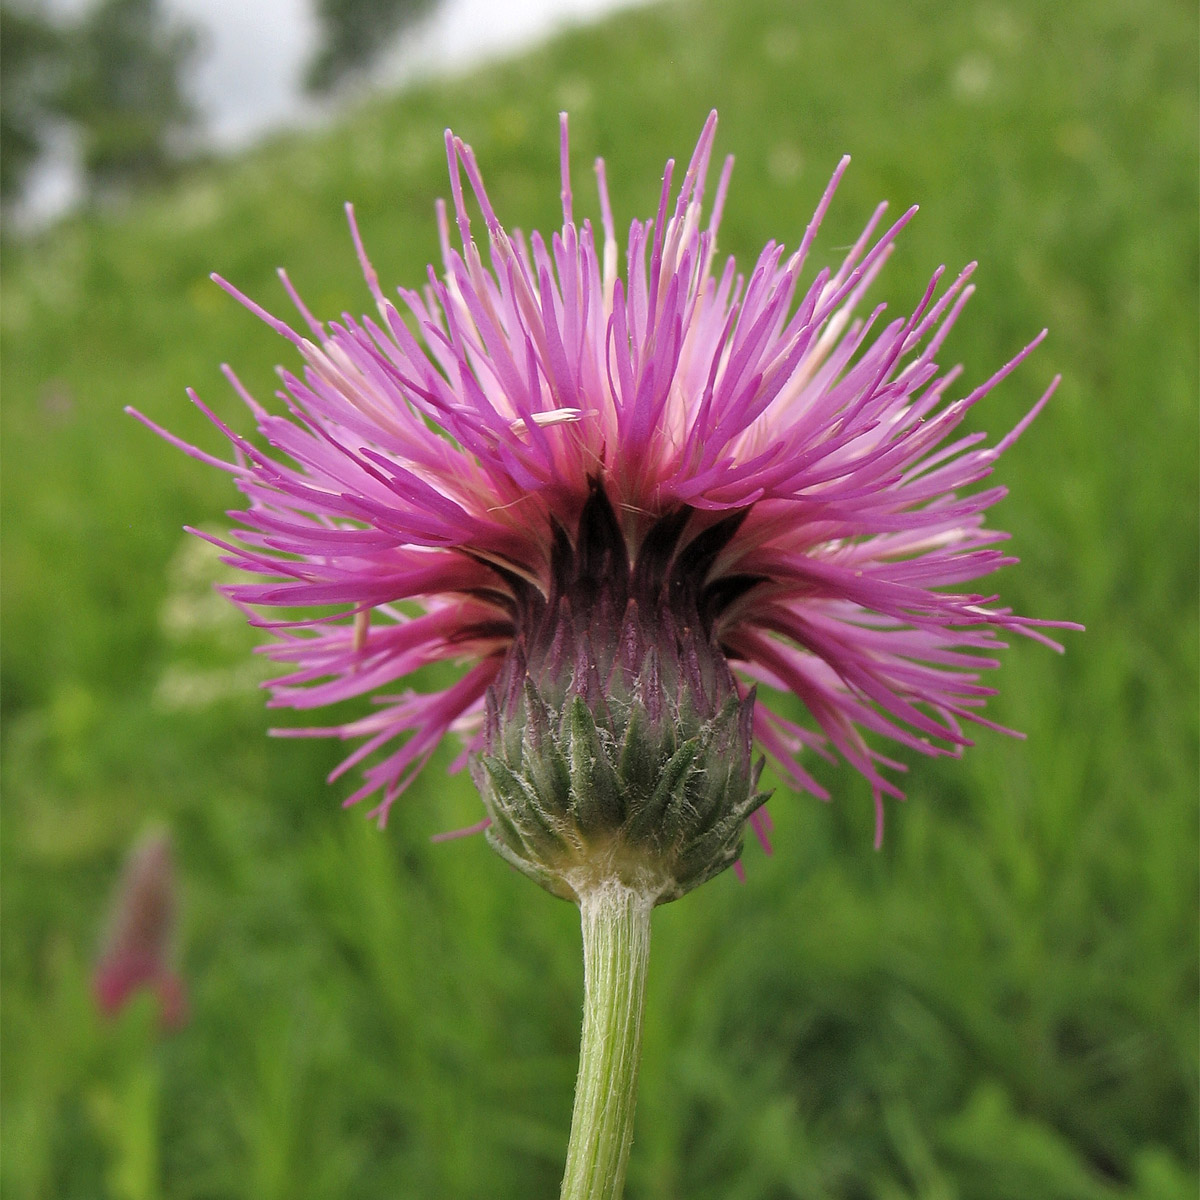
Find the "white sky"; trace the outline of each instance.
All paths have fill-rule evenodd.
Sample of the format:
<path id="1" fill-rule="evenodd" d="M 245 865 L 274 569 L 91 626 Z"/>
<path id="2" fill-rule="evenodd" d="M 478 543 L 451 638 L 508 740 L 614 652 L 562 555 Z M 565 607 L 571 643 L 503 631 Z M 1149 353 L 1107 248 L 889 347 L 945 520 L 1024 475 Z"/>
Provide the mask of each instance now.
<path id="1" fill-rule="evenodd" d="M 300 79 L 314 43 L 317 29 L 308 0 L 165 0 L 165 7 L 190 22 L 209 29 L 208 44 L 195 78 L 195 95 L 205 113 L 213 139 L 221 146 L 243 145 L 264 130 L 303 120 L 317 110 L 301 99 Z M 432 13 L 413 30 L 400 49 L 379 70 L 380 82 L 394 85 L 417 76 L 453 72 L 541 40 L 567 25 L 592 19 L 640 0 L 440 0 Z"/>

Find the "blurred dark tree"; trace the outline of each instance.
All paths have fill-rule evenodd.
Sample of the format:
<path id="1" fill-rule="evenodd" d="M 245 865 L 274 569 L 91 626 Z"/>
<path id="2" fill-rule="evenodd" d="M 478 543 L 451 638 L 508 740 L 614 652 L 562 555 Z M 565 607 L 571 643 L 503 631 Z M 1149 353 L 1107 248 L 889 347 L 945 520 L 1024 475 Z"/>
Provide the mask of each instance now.
<path id="1" fill-rule="evenodd" d="M 328 92 L 349 76 L 370 66 L 401 32 L 435 7 L 436 0 L 315 0 L 315 10 L 320 29 L 318 50 L 310 60 L 306 71 L 305 86 L 312 93 Z"/>
<path id="2" fill-rule="evenodd" d="M 69 37 L 67 77 L 62 96 L 62 109 L 78 126 L 84 168 L 93 191 L 105 192 L 161 173 L 182 154 L 187 134 L 195 126 L 196 114 L 183 92 L 182 77 L 200 45 L 196 30 L 169 22 L 157 0 L 102 0 L 86 13 Z"/>
<path id="3" fill-rule="evenodd" d="M 60 109 L 66 42 L 63 32 L 37 9 L 0 4 L 0 198 L 7 202 L 19 194 L 29 169 L 42 151 L 45 134 Z"/>

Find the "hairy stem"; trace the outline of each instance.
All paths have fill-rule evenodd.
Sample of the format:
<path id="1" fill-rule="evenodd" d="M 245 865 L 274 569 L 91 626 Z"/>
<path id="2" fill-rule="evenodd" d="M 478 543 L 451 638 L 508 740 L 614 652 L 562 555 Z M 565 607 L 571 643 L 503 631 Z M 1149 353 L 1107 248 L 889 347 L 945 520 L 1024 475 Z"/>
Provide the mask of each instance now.
<path id="1" fill-rule="evenodd" d="M 623 1189 L 635 1108 L 651 915 L 655 897 L 611 878 L 580 893 L 585 975 L 584 1021 L 571 1131 L 560 1200 L 619 1200 Z"/>

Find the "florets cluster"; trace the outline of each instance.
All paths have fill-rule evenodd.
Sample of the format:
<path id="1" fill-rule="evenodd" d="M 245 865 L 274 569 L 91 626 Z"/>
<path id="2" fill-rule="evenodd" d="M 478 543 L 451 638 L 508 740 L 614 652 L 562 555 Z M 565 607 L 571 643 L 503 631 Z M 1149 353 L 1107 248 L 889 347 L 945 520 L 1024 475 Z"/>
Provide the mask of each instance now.
<path id="1" fill-rule="evenodd" d="M 347 803 L 375 794 L 381 819 L 450 729 L 462 734 L 483 789 L 493 843 L 533 874 L 569 869 L 580 847 L 618 846 L 623 864 L 658 854 L 666 890 L 682 889 L 736 857 L 744 820 L 765 837 L 751 737 L 793 786 L 825 797 L 801 757 L 837 751 L 869 781 L 882 831 L 883 796 L 901 796 L 874 741 L 887 738 L 922 754 L 958 753 L 992 689 L 980 681 L 1007 631 L 1043 636 L 973 583 L 1010 561 L 983 517 L 1004 489 L 976 489 L 1054 389 L 997 445 L 958 429 L 969 409 L 1026 359 L 1042 334 L 977 389 L 952 399 L 958 368 L 940 369 L 936 356 L 970 294 L 971 265 L 945 286 L 940 267 L 911 313 L 884 321 L 884 305 L 858 312 L 911 211 L 880 233 L 881 205 L 840 264 L 801 283 L 818 228 L 847 162 L 840 164 L 795 252 L 769 242 L 747 276 L 717 256 L 716 237 L 732 163 L 727 160 L 707 219 L 703 196 L 716 125 L 710 117 L 678 189 L 668 162 L 656 218 L 630 224 L 623 264 L 599 160 L 600 230 L 574 220 L 565 120 L 562 127 L 562 228 L 549 239 L 506 232 L 490 203 L 471 149 L 447 133 L 457 248 L 441 209 L 443 266 L 422 291 L 385 296 L 350 221 L 378 316 L 319 323 L 280 273 L 311 334 L 305 336 L 223 284 L 298 349 L 304 372 L 281 371 L 287 412 L 270 414 L 230 374 L 268 449 L 216 421 L 235 449 L 228 464 L 185 444 L 188 453 L 229 470 L 248 502 L 233 541 L 213 538 L 235 566 L 260 578 L 228 589 L 246 610 L 303 608 L 278 620 L 252 615 L 277 637 L 267 652 L 293 669 L 272 683 L 272 705 L 306 709 L 367 694 L 376 711 L 335 728 L 285 731 L 362 740 L 341 771 L 366 760 L 364 782 Z M 429 694 L 390 690 L 420 667 L 449 660 L 464 665 L 458 680 Z M 764 689 L 798 697 L 810 719 L 802 722 L 764 701 Z M 483 245 L 472 234 L 463 175 L 484 218 Z"/>

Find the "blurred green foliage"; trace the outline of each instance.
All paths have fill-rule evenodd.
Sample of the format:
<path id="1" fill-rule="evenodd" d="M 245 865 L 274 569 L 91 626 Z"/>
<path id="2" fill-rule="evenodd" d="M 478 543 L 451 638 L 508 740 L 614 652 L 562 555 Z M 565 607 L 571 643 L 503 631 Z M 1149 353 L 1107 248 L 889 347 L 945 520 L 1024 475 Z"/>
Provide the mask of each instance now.
<path id="1" fill-rule="evenodd" d="M 97 0 L 74 19 L 19 0 L 6 0 L 0 8 L 0 193 L 5 201 L 16 200 L 54 125 L 70 124 L 78 138 L 80 161 L 90 195 L 107 195 L 163 175 L 183 157 L 186 136 L 194 129 L 196 115 L 184 94 L 183 77 L 201 42 L 196 29 L 169 18 L 158 0 Z"/>
<path id="2" fill-rule="evenodd" d="M 1017 610 L 1086 621 L 1062 659 L 1030 644 L 1011 649 L 991 716 L 1029 733 L 1024 743 L 985 733 L 960 762 L 913 762 L 906 806 L 892 806 L 884 851 L 872 853 L 870 804 L 860 780 L 819 767 L 833 804 L 777 793 L 775 855 L 748 848 L 745 886 L 729 873 L 656 914 L 644 1070 L 628 1197 L 1030 1200 L 1181 1200 L 1197 1192 L 1197 441 L 1196 16 L 1191 5 L 1115 0 L 965 5 L 696 0 L 624 14 L 510 63 L 368 105 L 325 134 L 287 137 L 146 194 L 129 211 L 81 217 L 5 254 L 3 284 L 3 888 L 3 1194 L 15 1197 L 523 1197 L 555 1194 L 569 1117 L 582 991 L 576 915 L 494 860 L 480 839 L 431 845 L 430 834 L 475 820 L 479 804 L 446 747 L 378 833 L 321 781 L 344 749 L 326 741 L 268 740 L 251 633 L 207 591 L 223 569 L 179 531 L 185 521 L 219 527 L 233 487 L 120 415 L 127 402 L 217 454 L 222 440 L 181 396 L 185 383 L 245 429 L 216 365 L 228 359 L 263 397 L 287 348 L 206 280 L 211 268 L 283 311 L 274 269 L 283 262 L 319 315 L 368 308 L 339 207 L 351 198 L 382 279 L 414 284 L 437 251 L 431 198 L 446 191 L 440 131 L 449 123 L 475 146 L 499 213 L 525 229 L 557 223 L 557 110 L 571 110 L 579 212 L 593 154 L 604 154 L 622 219 L 650 211 L 666 154 L 686 155 L 710 106 L 721 108 L 720 150 L 739 155 L 722 240 L 744 262 L 771 236 L 795 244 L 840 153 L 856 155 L 814 255 L 832 261 L 879 198 L 924 205 L 875 291 L 903 308 L 937 265 L 979 258 L 979 292 L 946 348 L 976 383 L 1047 323 L 1051 341 L 972 418 L 998 437 L 1061 370 L 1056 400 L 999 467 L 1013 493 L 996 514 L 1024 561 L 999 584 Z M 182 964 L 191 986 L 192 1024 L 164 1039 L 147 1002 L 109 1026 L 92 1012 L 87 979 L 104 902 L 130 840 L 153 818 L 172 825 L 185 891 Z"/>
<path id="3" fill-rule="evenodd" d="M 181 141 L 197 117 L 183 91 L 183 73 L 199 47 L 199 34 L 191 27 L 172 24 L 158 0 L 99 0 L 67 35 L 68 73 L 62 95 L 63 110 L 72 120 L 80 133 L 82 165 L 92 188 L 103 190 L 160 176 L 181 156 Z"/>
<path id="4" fill-rule="evenodd" d="M 45 125 L 60 108 L 60 75 L 65 49 L 65 39 L 57 26 L 35 10 L 26 11 L 5 3 L 0 5 L 0 198 L 7 201 L 16 196 L 29 169 L 41 152 Z"/>
<path id="5" fill-rule="evenodd" d="M 318 46 L 305 71 L 305 85 L 308 90 L 318 93 L 330 91 L 345 80 L 370 67 L 382 52 L 394 44 L 398 33 L 414 24 L 433 10 L 438 0 L 314 0 L 319 31 Z"/>

